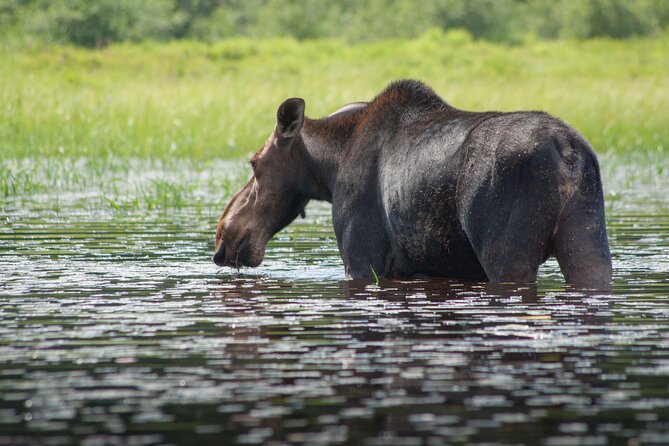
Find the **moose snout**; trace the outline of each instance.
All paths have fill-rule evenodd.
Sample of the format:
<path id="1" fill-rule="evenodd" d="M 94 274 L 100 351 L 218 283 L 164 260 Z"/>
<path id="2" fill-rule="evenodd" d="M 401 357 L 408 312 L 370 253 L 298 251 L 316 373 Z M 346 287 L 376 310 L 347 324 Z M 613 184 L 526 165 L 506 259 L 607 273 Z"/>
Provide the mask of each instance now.
<path id="1" fill-rule="evenodd" d="M 221 243 L 219 247 L 215 253 L 213 257 L 213 261 L 216 265 L 220 266 L 224 266 L 225 258 L 225 247 L 224 243 Z"/>

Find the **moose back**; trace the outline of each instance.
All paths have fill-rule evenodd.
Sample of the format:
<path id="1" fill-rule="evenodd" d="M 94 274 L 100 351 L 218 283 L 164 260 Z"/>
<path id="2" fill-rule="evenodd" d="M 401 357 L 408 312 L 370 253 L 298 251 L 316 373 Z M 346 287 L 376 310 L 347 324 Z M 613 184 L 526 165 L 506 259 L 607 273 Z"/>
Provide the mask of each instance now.
<path id="1" fill-rule="evenodd" d="M 227 206 L 217 227 L 214 263 L 223 266 L 258 266 L 262 261 L 268 240 L 297 217 L 311 199 L 332 202 L 333 227 L 348 277 L 370 277 L 375 273 L 382 277 L 436 276 L 497 282 L 535 282 L 539 265 L 555 255 L 567 282 L 578 287 L 610 289 L 612 269 L 606 231 L 603 194 L 597 157 L 585 139 L 567 124 L 543 112 L 468 112 L 451 107 L 423 83 L 407 80 L 393 83 L 371 101 L 350 104 L 321 120 L 304 117 L 305 103 L 301 98 L 289 98 L 278 107 L 276 127 L 264 145 L 251 159 L 253 175 Z"/>

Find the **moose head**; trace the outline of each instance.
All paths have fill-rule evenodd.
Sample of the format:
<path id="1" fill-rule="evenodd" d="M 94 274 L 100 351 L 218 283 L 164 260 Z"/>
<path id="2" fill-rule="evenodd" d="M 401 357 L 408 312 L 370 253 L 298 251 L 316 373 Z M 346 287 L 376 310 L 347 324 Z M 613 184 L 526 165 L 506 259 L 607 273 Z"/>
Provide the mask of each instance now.
<path id="1" fill-rule="evenodd" d="M 262 262 L 267 244 L 271 237 L 290 223 L 300 214 L 304 217 L 304 209 L 308 201 L 305 186 L 309 178 L 304 159 L 306 152 L 300 132 L 304 123 L 305 101 L 300 98 L 292 98 L 282 102 L 277 111 L 277 122 L 274 130 L 261 149 L 254 154 L 250 161 L 253 174 L 247 183 L 233 198 L 223 213 L 217 228 L 213 260 L 217 265 L 234 267 L 247 266 L 256 267 Z"/>

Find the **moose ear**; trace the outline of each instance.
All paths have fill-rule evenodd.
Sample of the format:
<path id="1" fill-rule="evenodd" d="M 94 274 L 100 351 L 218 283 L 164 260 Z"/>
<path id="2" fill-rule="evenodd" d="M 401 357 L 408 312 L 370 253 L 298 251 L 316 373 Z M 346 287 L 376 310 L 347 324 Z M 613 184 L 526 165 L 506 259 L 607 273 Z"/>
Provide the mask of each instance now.
<path id="1" fill-rule="evenodd" d="M 284 101 L 279 107 L 277 111 L 277 135 L 281 138 L 290 138 L 298 134 L 302 127 L 304 118 L 305 101 L 301 98 L 291 98 Z"/>

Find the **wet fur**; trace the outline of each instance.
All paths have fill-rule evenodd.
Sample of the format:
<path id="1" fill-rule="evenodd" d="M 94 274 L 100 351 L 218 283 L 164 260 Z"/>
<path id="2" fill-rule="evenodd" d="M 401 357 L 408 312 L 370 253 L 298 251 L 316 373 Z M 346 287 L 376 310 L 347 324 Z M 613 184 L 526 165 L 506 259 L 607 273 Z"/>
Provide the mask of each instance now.
<path id="1" fill-rule="evenodd" d="M 601 182 L 596 156 L 583 137 L 563 122 L 543 112 L 468 112 L 451 107 L 428 87 L 418 81 L 400 81 L 392 84 L 370 102 L 350 104 L 325 118 L 317 120 L 306 119 L 292 149 L 300 153 L 299 177 L 304 179 L 299 188 L 300 200 L 320 199 L 332 202 L 333 224 L 347 274 L 352 277 L 372 277 L 372 268 L 383 277 L 444 276 L 465 279 L 495 281 L 534 281 L 540 264 L 555 254 L 568 282 L 585 287 L 608 288 L 611 280 L 611 262 L 606 233 Z"/>

